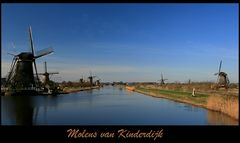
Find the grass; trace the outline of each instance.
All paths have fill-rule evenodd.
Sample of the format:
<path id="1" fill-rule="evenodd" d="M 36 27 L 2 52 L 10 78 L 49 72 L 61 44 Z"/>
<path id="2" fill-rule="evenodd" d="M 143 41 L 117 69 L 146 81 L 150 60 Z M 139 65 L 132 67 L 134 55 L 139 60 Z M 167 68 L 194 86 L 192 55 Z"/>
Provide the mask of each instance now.
<path id="1" fill-rule="evenodd" d="M 212 110 L 221 112 L 232 117 L 233 118 L 238 120 L 239 116 L 239 105 L 238 96 L 220 95 L 213 94 L 213 95 L 210 93 L 201 93 L 195 92 L 195 96 L 193 97 L 191 92 L 187 92 L 178 90 L 169 90 L 156 88 L 152 87 L 148 87 L 136 86 L 135 89 L 135 91 L 143 93 L 148 95 L 152 95 L 152 96 L 165 98 L 181 102 L 189 103 L 190 104 L 199 106 Z"/>
<path id="2" fill-rule="evenodd" d="M 194 97 L 193 97 L 191 92 L 186 92 L 170 90 L 157 89 L 145 88 L 141 87 L 137 87 L 136 89 L 141 91 L 149 93 L 153 93 L 157 95 L 161 95 L 168 98 L 184 101 L 186 101 L 190 102 L 194 104 L 205 104 L 207 103 L 207 99 L 209 95 L 206 94 L 196 93 Z"/>
<path id="3" fill-rule="evenodd" d="M 239 102 L 237 98 L 235 97 L 229 97 L 216 95 L 214 96 L 210 96 L 208 99 L 207 106 L 208 108 L 213 110 L 222 112 L 223 113 L 227 114 L 232 117 L 236 119 L 238 119 L 239 115 Z"/>

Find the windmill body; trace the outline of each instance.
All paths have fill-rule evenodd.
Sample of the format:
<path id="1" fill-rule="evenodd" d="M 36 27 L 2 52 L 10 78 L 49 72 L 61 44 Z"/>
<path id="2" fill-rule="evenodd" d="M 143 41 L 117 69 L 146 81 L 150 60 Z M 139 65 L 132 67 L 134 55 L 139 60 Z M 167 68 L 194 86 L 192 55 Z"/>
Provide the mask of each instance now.
<path id="1" fill-rule="evenodd" d="M 33 62 L 33 54 L 31 53 L 27 53 L 27 52 L 25 53 L 21 53 L 14 58 L 14 65 L 11 71 L 10 72 L 7 82 L 9 85 L 10 87 L 10 84 L 12 88 L 16 88 L 20 89 L 23 88 L 36 87 L 36 83 L 34 78 L 33 65 L 32 60 Z"/>
<path id="2" fill-rule="evenodd" d="M 93 86 L 93 78 L 95 78 L 95 76 L 90 76 L 88 77 L 90 84 L 90 86 Z"/>
<path id="3" fill-rule="evenodd" d="M 50 81 L 49 74 L 50 73 L 45 73 L 41 74 L 45 77 L 43 77 L 43 83 L 46 84 Z"/>
<path id="4" fill-rule="evenodd" d="M 80 78 L 79 82 L 82 84 L 84 82 L 83 79 L 84 78 Z"/>
<path id="5" fill-rule="evenodd" d="M 101 86 L 100 80 L 102 79 L 100 79 L 96 80 L 96 84 L 95 82 L 96 86 Z"/>
<path id="6" fill-rule="evenodd" d="M 219 79 L 218 83 L 221 84 L 225 84 L 229 82 L 227 76 L 228 75 L 224 72 L 220 72 L 219 75 Z"/>
<path id="7" fill-rule="evenodd" d="M 227 73 L 221 71 L 221 69 L 222 61 L 220 61 L 219 69 L 218 73 L 213 74 L 218 76 L 216 84 L 217 85 L 216 88 L 220 88 L 223 87 L 227 89 L 229 85 L 230 82 L 228 78 Z"/>

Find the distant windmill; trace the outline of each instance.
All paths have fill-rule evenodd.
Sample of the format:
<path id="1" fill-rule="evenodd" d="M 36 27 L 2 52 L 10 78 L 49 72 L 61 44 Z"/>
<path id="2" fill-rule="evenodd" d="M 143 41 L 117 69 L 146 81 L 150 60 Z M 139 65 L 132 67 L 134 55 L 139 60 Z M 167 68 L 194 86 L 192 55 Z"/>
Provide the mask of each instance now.
<path id="1" fill-rule="evenodd" d="M 79 81 L 81 83 L 85 82 L 84 81 L 83 76 L 82 76 Z"/>
<path id="2" fill-rule="evenodd" d="M 35 54 L 33 42 L 32 33 L 31 27 L 29 27 L 30 47 L 31 52 L 22 52 L 19 54 L 14 56 L 8 76 L 6 84 L 6 87 L 9 89 L 14 90 L 14 92 L 19 92 L 26 91 L 26 89 L 30 89 L 34 91 L 36 91 L 37 90 L 32 88 L 40 87 L 39 86 L 39 80 L 38 76 L 36 63 L 35 60 L 41 57 L 49 54 L 53 52 L 52 48 L 49 48 L 42 50 L 36 54 Z M 35 81 L 34 75 L 34 70 L 35 70 L 36 79 Z"/>
<path id="3" fill-rule="evenodd" d="M 96 80 L 96 86 L 100 86 L 101 85 L 100 80 L 101 82 L 101 79 L 97 79 L 99 80 Z"/>
<path id="4" fill-rule="evenodd" d="M 93 78 L 97 77 L 95 76 L 93 76 L 91 70 L 90 72 L 90 76 L 88 78 L 90 82 L 90 86 L 94 85 L 93 84 Z"/>
<path id="5" fill-rule="evenodd" d="M 47 64 L 45 60 L 44 65 L 44 71 L 46 72 L 42 73 L 39 73 L 39 75 L 43 75 L 44 77 L 43 83 L 46 84 L 50 81 L 49 76 L 49 75 L 58 74 L 60 73 L 58 72 L 47 72 Z"/>
<path id="6" fill-rule="evenodd" d="M 164 79 L 162 73 L 161 74 L 161 79 L 157 81 L 160 81 L 160 85 L 164 85 L 166 83 L 164 81 L 169 79 Z"/>
<path id="7" fill-rule="evenodd" d="M 218 75 L 217 82 L 216 81 L 217 87 L 217 88 L 224 87 L 227 89 L 229 85 L 230 82 L 229 81 L 227 74 L 225 72 L 221 72 L 221 69 L 222 61 L 220 61 L 219 69 L 218 73 L 213 74 L 216 75 Z"/>

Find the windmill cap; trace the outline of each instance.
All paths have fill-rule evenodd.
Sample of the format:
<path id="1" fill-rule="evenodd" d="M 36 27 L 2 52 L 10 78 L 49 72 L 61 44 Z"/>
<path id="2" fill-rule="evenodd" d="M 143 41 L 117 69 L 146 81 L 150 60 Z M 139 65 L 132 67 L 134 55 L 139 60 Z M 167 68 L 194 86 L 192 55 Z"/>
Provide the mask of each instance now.
<path id="1" fill-rule="evenodd" d="M 21 54 L 17 55 L 21 60 L 32 60 L 34 57 L 32 53 L 28 52 L 22 52 L 24 53 L 19 53 Z"/>
<path id="2" fill-rule="evenodd" d="M 219 75 L 221 76 L 225 76 L 228 75 L 224 72 L 220 72 Z"/>

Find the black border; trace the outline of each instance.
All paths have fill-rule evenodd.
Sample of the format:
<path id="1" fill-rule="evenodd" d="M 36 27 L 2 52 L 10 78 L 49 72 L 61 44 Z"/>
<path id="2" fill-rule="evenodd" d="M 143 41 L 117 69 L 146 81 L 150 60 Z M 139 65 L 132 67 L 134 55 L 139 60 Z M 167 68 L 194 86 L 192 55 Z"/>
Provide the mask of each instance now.
<path id="1" fill-rule="evenodd" d="M 27 142 L 25 141 L 32 142 L 52 142 L 56 143 L 61 142 L 67 143 L 92 142 L 133 142 L 137 141 L 138 142 L 159 142 L 163 143 L 167 142 L 171 143 L 176 142 L 208 142 L 212 141 L 216 142 L 225 140 L 229 142 L 238 142 L 239 138 L 239 126 L 36 126 L 32 127 L 28 126 L 12 126 L 14 127 L 6 126 L 1 126 L 1 142 Z M 147 132 L 151 130 L 155 130 L 163 129 L 163 137 L 155 140 L 146 138 L 136 139 L 138 138 L 128 138 L 126 139 L 117 137 L 118 133 L 117 135 L 119 129 L 125 129 L 137 132 L 139 130 Z M 110 132 L 114 132 L 116 136 L 113 138 L 100 138 L 99 136 L 96 138 L 68 138 L 67 129 L 78 129 L 81 131 L 86 130 L 90 132 L 95 132 L 99 133 L 107 131 Z"/>

